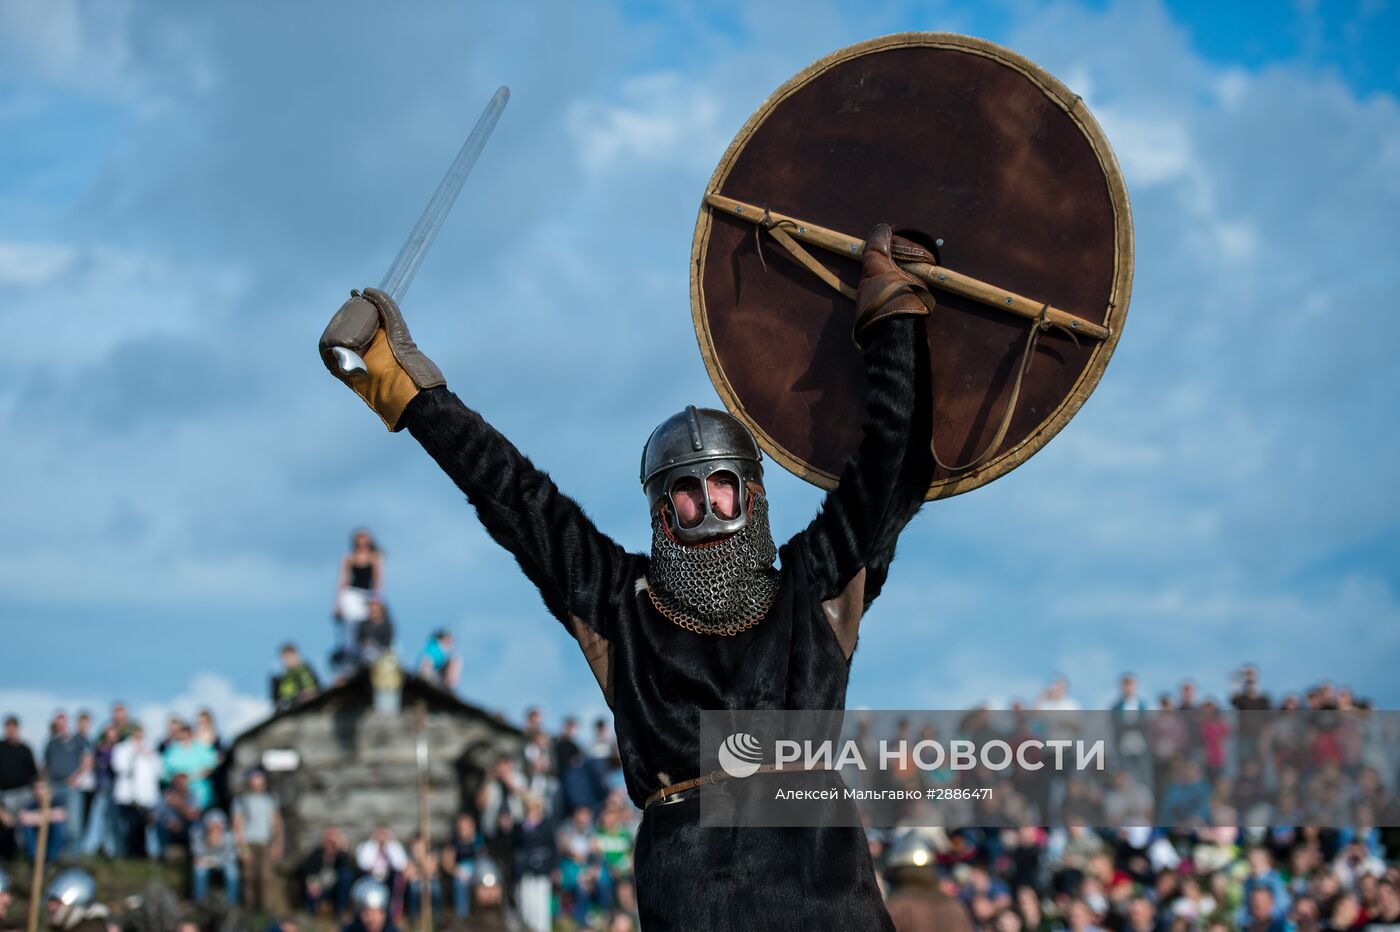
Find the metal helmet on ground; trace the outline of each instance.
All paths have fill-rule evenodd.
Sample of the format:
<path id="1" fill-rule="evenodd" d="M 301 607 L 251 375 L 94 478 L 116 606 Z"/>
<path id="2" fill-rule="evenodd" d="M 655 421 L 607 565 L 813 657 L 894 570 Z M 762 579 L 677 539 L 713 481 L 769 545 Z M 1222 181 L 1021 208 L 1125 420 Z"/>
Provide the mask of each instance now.
<path id="1" fill-rule="evenodd" d="M 74 868 L 61 871 L 50 883 L 46 892 L 46 900 L 56 900 L 66 908 L 81 908 L 91 905 L 95 898 L 96 888 L 94 877 L 84 870 Z"/>
<path id="2" fill-rule="evenodd" d="M 752 434 L 744 424 L 725 411 L 691 406 L 662 422 L 652 433 L 643 450 L 640 477 L 650 510 L 654 512 L 661 503 L 669 502 L 673 518 L 670 529 L 679 541 L 693 543 L 739 531 L 749 519 L 749 501 L 744 491 L 748 483 L 762 483 L 761 451 Z M 705 489 L 707 481 L 715 473 L 729 473 L 737 483 L 736 514 L 726 516 L 716 513 Z M 695 525 L 686 528 L 680 524 L 673 493 L 680 483 L 694 482 L 702 493 L 705 514 Z"/>
<path id="3" fill-rule="evenodd" d="M 350 891 L 352 904 L 355 910 L 370 909 L 387 910 L 389 903 L 389 890 L 385 884 L 371 877 L 364 877 L 354 883 Z"/>

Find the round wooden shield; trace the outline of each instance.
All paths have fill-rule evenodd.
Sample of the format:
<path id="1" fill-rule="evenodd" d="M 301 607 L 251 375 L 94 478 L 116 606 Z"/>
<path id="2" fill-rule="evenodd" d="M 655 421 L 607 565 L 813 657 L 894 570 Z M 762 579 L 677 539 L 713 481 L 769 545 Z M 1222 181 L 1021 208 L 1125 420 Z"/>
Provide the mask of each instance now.
<path id="1" fill-rule="evenodd" d="M 1128 307 L 1133 265 L 1133 237 L 1127 192 L 1113 151 L 1081 99 L 1033 62 L 994 44 L 956 34 L 908 32 L 845 48 L 813 64 L 778 89 L 745 124 L 721 160 L 706 191 L 751 206 L 747 213 L 702 205 L 693 242 L 691 292 L 694 323 L 709 375 L 728 409 L 747 424 L 773 459 L 802 478 L 829 489 L 860 441 L 866 386 L 862 360 L 850 337 L 855 306 L 777 245 L 751 218 L 765 209 L 861 239 L 880 221 L 941 239 L 940 267 L 1103 326 L 1101 340 L 1047 329 L 1040 340 L 1009 426 L 995 454 L 973 470 L 936 471 L 927 498 L 943 498 L 975 488 L 1009 472 L 1046 444 L 1074 415 L 1098 383 L 1121 332 Z M 986 449 L 1002 424 L 1031 321 L 995 305 L 934 287 L 937 305 L 928 320 L 935 446 L 946 463 L 964 464 Z M 848 285 L 858 282 L 858 260 L 814 249 L 811 254 Z"/>

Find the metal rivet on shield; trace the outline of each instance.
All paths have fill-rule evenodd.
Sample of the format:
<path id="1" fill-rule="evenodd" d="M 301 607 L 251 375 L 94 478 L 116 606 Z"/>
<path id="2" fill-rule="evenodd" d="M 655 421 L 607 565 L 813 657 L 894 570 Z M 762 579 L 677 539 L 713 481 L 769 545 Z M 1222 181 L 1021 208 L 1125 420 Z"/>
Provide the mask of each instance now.
<path id="1" fill-rule="evenodd" d="M 805 226 L 799 226 L 798 230 L 799 234 L 805 234 L 806 230 Z"/>
<path id="2" fill-rule="evenodd" d="M 941 248 L 944 244 L 944 240 L 941 238 L 937 238 L 935 242 L 936 247 L 940 247 Z"/>
<path id="3" fill-rule="evenodd" d="M 743 213 L 743 207 L 737 207 L 736 209 L 736 213 L 741 214 Z"/>
<path id="4" fill-rule="evenodd" d="M 1011 297 L 1007 297 L 1004 302 L 1008 305 L 1011 305 L 1013 303 L 1013 299 Z"/>
<path id="5" fill-rule="evenodd" d="M 1078 320 L 1072 320 L 1070 324 L 1071 329 L 1078 329 Z"/>
<path id="6" fill-rule="evenodd" d="M 943 283 L 946 279 L 946 275 L 942 274 L 938 274 L 938 281 Z"/>
<path id="7" fill-rule="evenodd" d="M 852 243 L 849 246 L 850 251 L 853 253 L 857 251 L 857 244 Z"/>

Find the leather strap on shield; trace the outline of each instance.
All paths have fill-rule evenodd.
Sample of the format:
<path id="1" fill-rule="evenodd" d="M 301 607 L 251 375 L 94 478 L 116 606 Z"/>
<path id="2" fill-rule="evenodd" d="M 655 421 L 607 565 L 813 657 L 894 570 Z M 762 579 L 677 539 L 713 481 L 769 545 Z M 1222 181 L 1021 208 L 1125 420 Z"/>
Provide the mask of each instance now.
<path id="1" fill-rule="evenodd" d="M 930 453 L 936 465 L 948 473 L 959 473 L 974 469 L 986 462 L 1001 446 L 1018 405 L 1022 381 L 1033 362 L 1035 349 L 1042 331 L 1054 326 L 1063 331 L 1077 344 L 1078 340 L 1071 331 L 1046 319 L 1043 305 L 1041 315 L 1031 323 L 1017 369 L 1010 400 L 995 435 L 982 452 L 963 465 L 950 465 L 938 455 L 936 440 L 930 438 Z M 857 292 L 844 283 L 820 263 L 783 229 L 784 225 L 792 226 L 791 220 L 777 223 L 762 223 L 755 229 L 760 231 L 766 229 L 793 258 L 840 294 L 854 300 Z M 933 313 L 935 303 L 925 291 L 916 292 Z"/>

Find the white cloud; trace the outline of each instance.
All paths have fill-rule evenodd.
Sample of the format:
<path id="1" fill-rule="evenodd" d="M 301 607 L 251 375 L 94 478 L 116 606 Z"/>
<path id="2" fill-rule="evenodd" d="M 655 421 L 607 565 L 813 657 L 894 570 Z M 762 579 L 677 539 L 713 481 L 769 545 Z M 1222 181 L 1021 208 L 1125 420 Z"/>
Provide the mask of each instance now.
<path id="1" fill-rule="evenodd" d="M 1111 106 L 1091 107 L 1112 146 L 1131 185 L 1130 191 L 1178 181 L 1188 175 L 1197 159 L 1188 128 L 1180 122 L 1163 118 L 1158 114 L 1136 114 Z"/>
<path id="2" fill-rule="evenodd" d="M 223 737 L 230 739 L 271 712 L 271 704 L 267 699 L 240 693 L 223 674 L 205 671 L 192 675 L 179 693 L 165 700 L 128 703 L 132 716 L 143 723 L 150 734 L 163 734 L 165 719 L 172 713 L 191 719 L 200 709 L 211 709 Z M 71 715 L 81 710 L 90 711 L 99 723 L 106 719 L 113 701 L 127 698 L 119 694 L 98 696 L 91 693 L 62 693 L 36 688 L 0 688 L 0 714 L 19 716 L 23 734 L 37 752 L 41 750 L 49 719 L 58 709 L 67 710 Z"/>
<path id="3" fill-rule="evenodd" d="M 720 107 L 703 84 L 675 72 L 653 72 L 626 80 L 617 99 L 589 99 L 574 104 L 567 113 L 568 124 L 578 146 L 578 158 L 591 175 L 611 171 L 625 173 L 630 163 L 661 164 L 675 161 L 688 168 L 696 165 L 696 159 L 708 159 L 717 137 Z"/>
<path id="4" fill-rule="evenodd" d="M 193 675 L 180 693 L 166 701 L 143 703 L 135 713 L 149 726 L 161 727 L 165 716 L 177 714 L 186 719 L 191 719 L 201 710 L 207 708 L 212 712 L 220 733 L 226 740 L 230 740 L 271 713 L 272 705 L 269 699 L 240 693 L 228 678 L 218 673 L 204 671 Z"/>
<path id="5" fill-rule="evenodd" d="M 33 287 L 52 283 L 57 276 L 71 267 L 75 257 L 75 250 L 68 246 L 56 244 L 21 242 L 0 242 L 0 287 Z"/>

